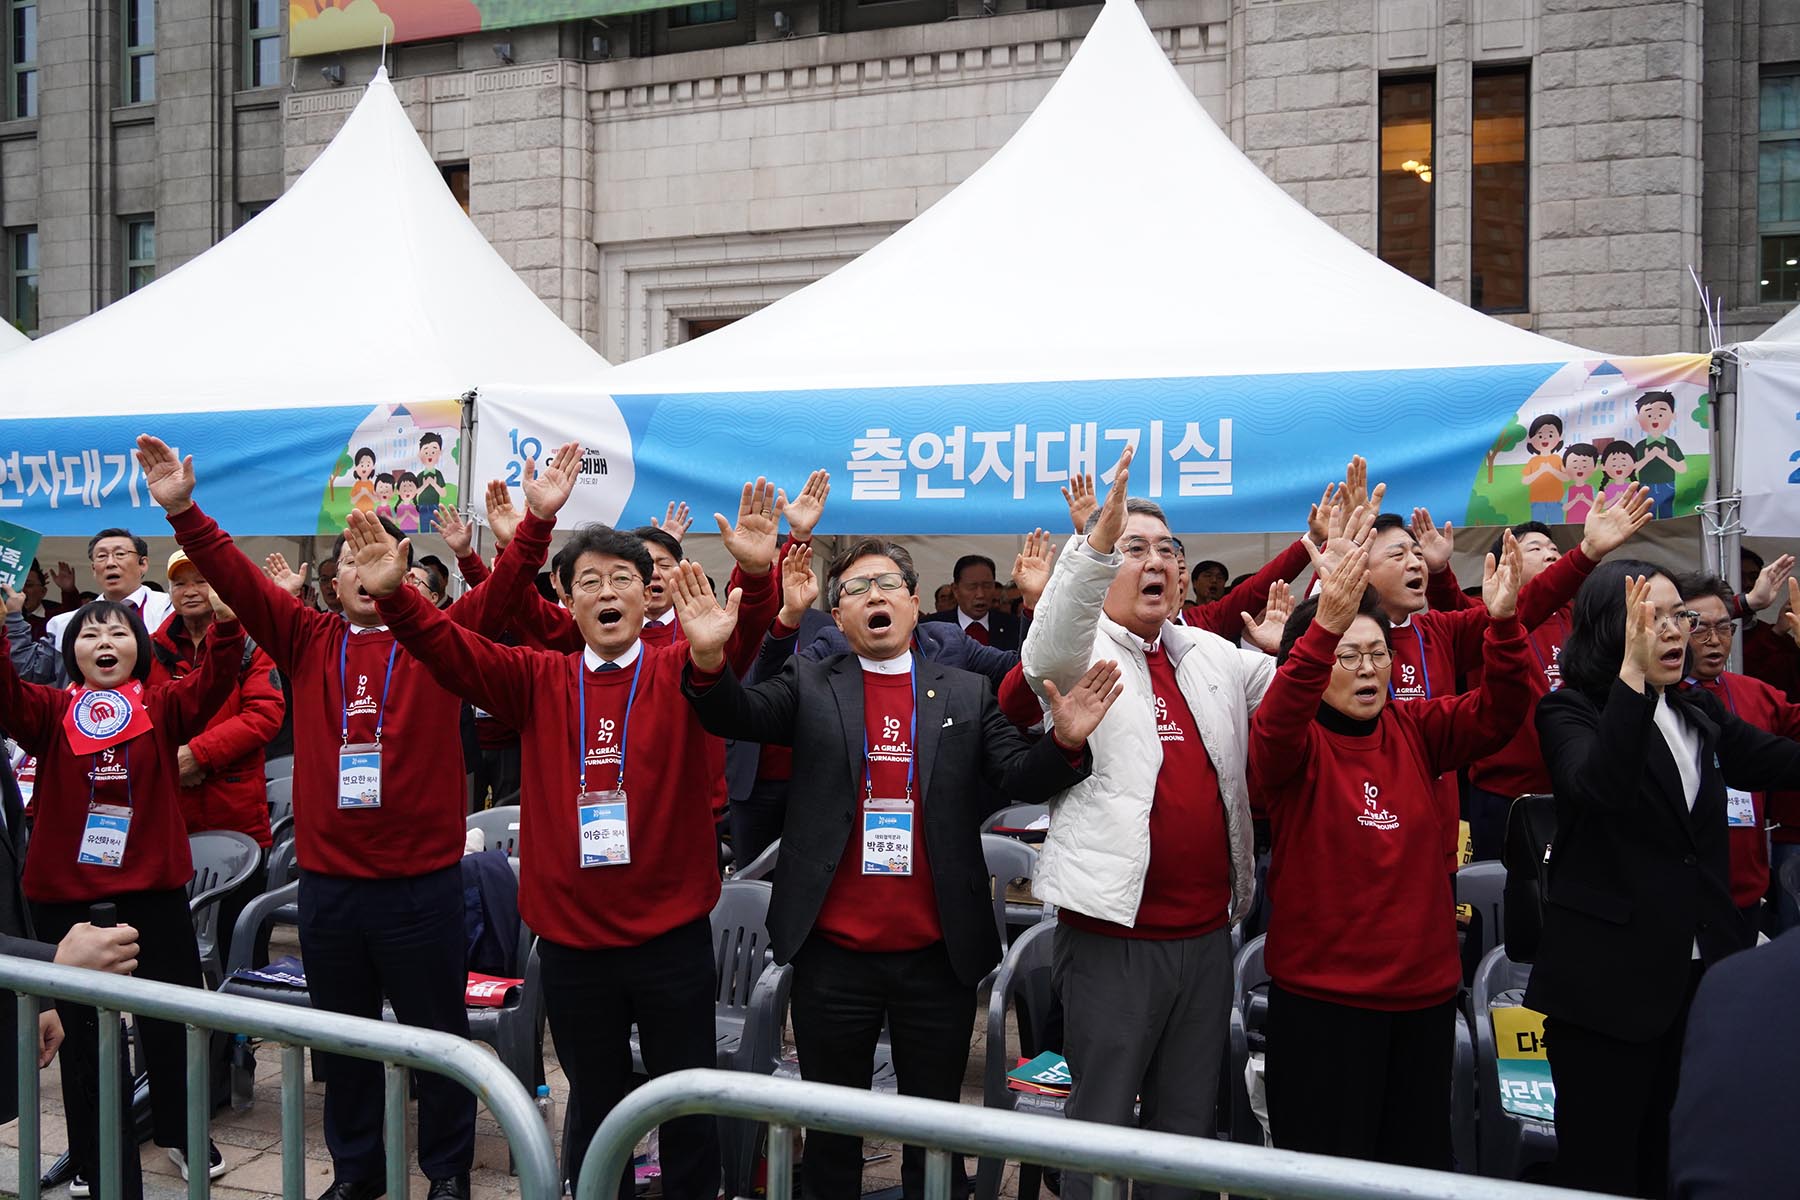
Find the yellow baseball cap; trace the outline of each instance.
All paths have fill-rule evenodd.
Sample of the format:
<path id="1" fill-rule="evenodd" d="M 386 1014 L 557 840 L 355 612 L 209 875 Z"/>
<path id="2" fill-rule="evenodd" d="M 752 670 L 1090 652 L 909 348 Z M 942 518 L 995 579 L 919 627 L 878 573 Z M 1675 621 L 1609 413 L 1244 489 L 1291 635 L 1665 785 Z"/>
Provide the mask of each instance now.
<path id="1" fill-rule="evenodd" d="M 198 571 L 187 555 L 181 550 L 177 549 L 170 555 L 167 565 L 167 575 L 172 581 L 178 568 L 185 566 Z"/>

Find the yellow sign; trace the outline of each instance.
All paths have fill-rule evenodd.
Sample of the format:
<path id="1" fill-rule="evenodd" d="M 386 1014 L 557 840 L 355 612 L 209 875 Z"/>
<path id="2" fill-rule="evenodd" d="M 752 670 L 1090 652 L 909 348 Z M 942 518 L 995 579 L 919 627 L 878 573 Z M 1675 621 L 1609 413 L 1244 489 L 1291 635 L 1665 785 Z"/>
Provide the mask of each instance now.
<path id="1" fill-rule="evenodd" d="M 1471 829 L 1468 821 L 1459 821 L 1459 835 L 1458 839 L 1459 855 L 1459 865 L 1466 866 L 1473 862 L 1473 850 Z"/>
<path id="2" fill-rule="evenodd" d="M 1503 1059 L 1546 1059 L 1544 1044 L 1544 1015 L 1536 1011 L 1522 1006 L 1492 1007 L 1490 1012 L 1493 1023 L 1498 1056 Z"/>

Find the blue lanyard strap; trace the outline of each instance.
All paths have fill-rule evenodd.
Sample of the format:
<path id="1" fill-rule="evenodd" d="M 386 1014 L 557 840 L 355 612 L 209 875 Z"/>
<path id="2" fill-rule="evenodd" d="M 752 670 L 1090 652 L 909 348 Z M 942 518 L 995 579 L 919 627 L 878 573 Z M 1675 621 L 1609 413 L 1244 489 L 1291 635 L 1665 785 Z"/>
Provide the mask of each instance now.
<path id="1" fill-rule="evenodd" d="M 1425 645 L 1422 634 L 1415 621 L 1411 626 L 1417 640 L 1419 651 L 1419 664 L 1424 684 L 1424 698 L 1429 700 L 1432 696 L 1432 688 L 1430 678 Z M 1390 698 L 1398 696 L 1390 679 Z"/>
<path id="2" fill-rule="evenodd" d="M 1720 686 L 1720 690 L 1733 716 L 1739 715 L 1729 682 L 1725 675 L 1721 674 L 1718 681 Z"/>
<path id="3" fill-rule="evenodd" d="M 130 769 L 129 740 L 123 745 L 127 808 L 134 808 Z M 93 755 L 89 770 L 90 792 L 90 809 L 94 806 L 96 795 L 96 776 L 102 751 Z"/>
<path id="4" fill-rule="evenodd" d="M 347 629 L 340 647 L 340 697 L 342 708 L 342 743 L 348 745 L 347 651 L 350 639 L 354 634 Z M 380 745 L 385 716 L 385 708 L 391 686 L 398 645 L 397 639 L 390 648 L 380 705 L 376 718 L 375 743 Z"/>
<path id="5" fill-rule="evenodd" d="M 586 708 L 584 668 L 585 653 L 574 656 L 578 704 L 577 751 L 580 784 L 578 795 L 587 795 Z M 616 790 L 623 790 L 623 786 L 629 726 L 643 660 L 642 647 L 634 664 L 632 678 L 622 722 Z"/>
<path id="6" fill-rule="evenodd" d="M 916 740 L 917 724 L 917 654 L 913 653 L 911 660 L 911 693 L 912 701 L 908 745 L 909 757 L 905 798 L 911 801 L 917 769 L 917 744 Z M 873 799 L 872 772 L 869 761 L 869 747 L 867 735 L 867 723 L 865 718 L 863 735 L 865 800 Z"/>

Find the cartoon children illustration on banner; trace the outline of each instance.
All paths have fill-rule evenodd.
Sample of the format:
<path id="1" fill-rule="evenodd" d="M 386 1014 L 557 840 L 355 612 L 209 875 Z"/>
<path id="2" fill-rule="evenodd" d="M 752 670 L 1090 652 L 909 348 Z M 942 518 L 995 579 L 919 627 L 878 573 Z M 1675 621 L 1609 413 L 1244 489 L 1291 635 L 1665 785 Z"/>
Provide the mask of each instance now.
<path id="1" fill-rule="evenodd" d="M 457 504 L 456 465 L 460 458 L 461 409 L 455 400 L 375 407 L 349 435 L 336 471 L 324 491 L 319 516 L 319 532 L 340 530 L 351 507 L 392 521 L 406 534 L 430 532 L 437 509 Z"/>

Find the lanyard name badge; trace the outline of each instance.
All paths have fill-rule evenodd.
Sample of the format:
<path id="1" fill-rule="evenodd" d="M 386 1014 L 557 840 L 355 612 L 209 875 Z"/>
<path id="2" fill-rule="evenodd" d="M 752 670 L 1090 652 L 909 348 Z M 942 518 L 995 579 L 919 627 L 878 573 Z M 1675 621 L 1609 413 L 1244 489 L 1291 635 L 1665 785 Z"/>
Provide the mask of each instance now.
<path id="1" fill-rule="evenodd" d="M 1759 828 L 1753 793 L 1727 785 L 1726 791 L 1728 828 Z M 1728 679 L 1721 676 L 1719 680 L 1721 693 L 1733 715 L 1739 715 Z"/>
<path id="2" fill-rule="evenodd" d="M 122 868 L 128 838 L 132 812 L 129 748 L 126 744 L 123 753 L 123 769 L 113 767 L 113 750 L 95 756 L 89 771 L 90 799 L 77 859 L 79 865 Z M 123 780 L 126 788 L 126 805 L 102 804 L 96 800 L 97 783 L 103 775 L 109 781 Z"/>
<path id="3" fill-rule="evenodd" d="M 1412 627 L 1419 647 L 1418 671 L 1422 679 L 1422 688 L 1419 679 L 1412 678 L 1411 664 L 1394 663 L 1401 676 L 1401 684 L 1397 687 L 1390 679 L 1390 698 L 1400 700 L 1429 699 L 1433 696 L 1423 636 L 1415 623 Z"/>
<path id="4" fill-rule="evenodd" d="M 908 761 L 904 797 L 878 797 L 874 795 L 866 728 L 864 735 L 864 755 L 865 759 L 861 874 L 866 875 L 911 876 L 913 867 L 915 824 L 914 784 L 917 764 L 916 740 L 917 720 L 915 656 L 912 671 L 912 709 L 908 744 Z"/>
<path id="5" fill-rule="evenodd" d="M 397 640 L 390 648 L 380 704 L 377 709 L 374 742 L 352 744 L 348 742 L 350 705 L 347 688 L 347 650 L 351 634 L 347 631 L 340 649 L 340 697 L 343 708 L 339 765 L 338 808 L 342 810 L 377 809 L 381 807 L 381 777 L 382 731 L 398 646 Z"/>
<path id="6" fill-rule="evenodd" d="M 575 658 L 578 717 L 577 745 L 579 779 L 577 800 L 579 868 L 629 864 L 631 860 L 628 821 L 628 799 L 623 785 L 630 720 L 643 660 L 641 651 L 635 663 L 620 732 L 617 782 L 612 790 L 589 791 L 587 784 L 586 709 L 586 683 L 583 677 L 584 655 Z"/>

